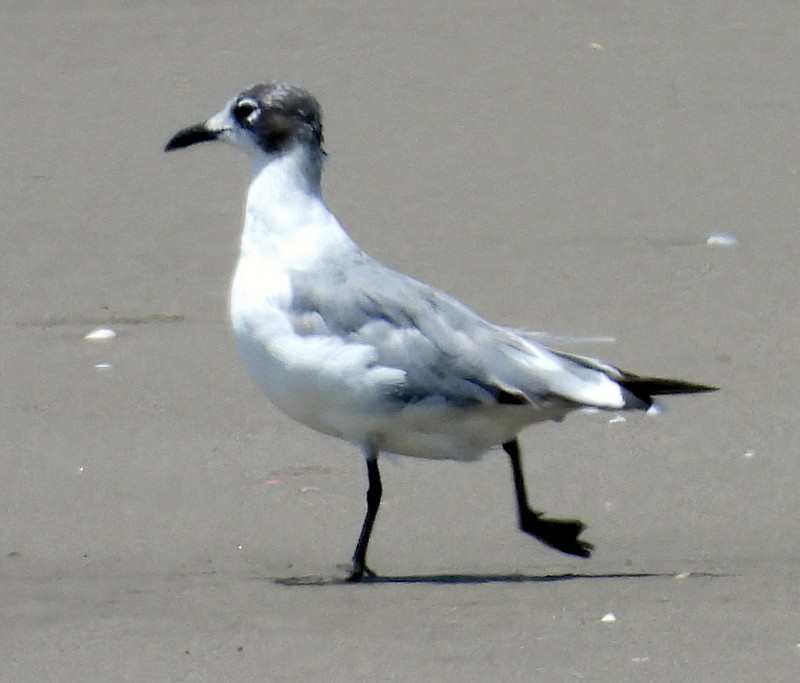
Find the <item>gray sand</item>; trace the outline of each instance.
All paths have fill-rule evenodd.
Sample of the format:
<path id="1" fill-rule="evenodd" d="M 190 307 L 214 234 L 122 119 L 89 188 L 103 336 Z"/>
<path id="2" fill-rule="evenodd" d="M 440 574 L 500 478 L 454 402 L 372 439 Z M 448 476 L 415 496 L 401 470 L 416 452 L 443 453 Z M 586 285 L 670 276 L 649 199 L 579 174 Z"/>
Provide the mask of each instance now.
<path id="1" fill-rule="evenodd" d="M 2 347 L 0 602 L 0 679 L 11 682 L 68 681 L 796 681 L 800 676 L 797 417 L 799 255 L 798 6 L 795 2 L 663 3 L 355 3 L 125 3 L 16 3 L 3 12 L 2 183 Z M 245 159 L 219 145 L 166 156 L 162 144 L 178 129 L 212 114 L 239 88 L 277 76 L 308 85 L 326 110 L 327 200 L 359 243 L 388 264 L 443 288 L 497 322 L 565 334 L 614 336 L 617 342 L 571 345 L 568 350 L 599 355 L 626 368 L 718 384 L 719 394 L 674 399 L 666 416 L 581 415 L 528 430 L 522 439 L 533 504 L 555 515 L 582 518 L 598 551 L 590 561 L 559 555 L 516 531 L 509 467 L 499 452 L 473 465 L 402 460 L 384 465 L 384 501 L 369 558 L 384 579 L 364 586 L 319 585 L 349 559 L 363 513 L 364 467 L 356 449 L 312 433 L 282 416 L 257 393 L 239 365 L 226 321 L 227 286 L 235 259 L 248 169 Z M 117 330 L 112 342 L 85 342 L 82 336 L 99 325 Z M 706 246 L 715 231 L 737 236 L 737 247 Z"/>

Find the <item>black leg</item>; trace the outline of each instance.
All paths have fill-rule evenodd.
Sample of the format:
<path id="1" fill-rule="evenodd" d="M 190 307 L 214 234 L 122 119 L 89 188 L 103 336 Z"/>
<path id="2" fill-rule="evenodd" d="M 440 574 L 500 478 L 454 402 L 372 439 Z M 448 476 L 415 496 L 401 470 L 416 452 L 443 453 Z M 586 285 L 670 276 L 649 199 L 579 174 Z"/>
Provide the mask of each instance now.
<path id="1" fill-rule="evenodd" d="M 533 510 L 529 507 L 522 468 L 520 451 L 518 441 L 515 439 L 503 444 L 503 448 L 510 457 L 518 509 L 520 529 L 536 538 L 547 545 L 562 552 L 586 558 L 590 557 L 593 546 L 589 543 L 577 538 L 586 526 L 578 520 L 547 519 L 542 517 L 543 513 Z"/>
<path id="2" fill-rule="evenodd" d="M 350 583 L 360 581 L 365 573 L 374 577 L 374 573 L 366 566 L 366 554 L 371 532 L 378 512 L 382 494 L 382 485 L 377 461 L 378 453 L 376 451 L 367 453 L 368 488 L 366 498 L 367 510 L 353 557 L 351 572 L 347 579 Z"/>

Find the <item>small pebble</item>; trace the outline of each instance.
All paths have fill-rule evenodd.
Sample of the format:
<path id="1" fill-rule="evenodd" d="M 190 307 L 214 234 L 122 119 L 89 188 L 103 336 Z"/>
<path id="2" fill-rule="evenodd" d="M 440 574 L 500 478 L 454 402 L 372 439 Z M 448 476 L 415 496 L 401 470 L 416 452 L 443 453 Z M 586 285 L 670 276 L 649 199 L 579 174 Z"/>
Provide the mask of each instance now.
<path id="1" fill-rule="evenodd" d="M 738 239 L 733 235 L 726 233 L 712 233 L 707 239 L 706 243 L 710 246 L 738 246 Z"/>
<path id="2" fill-rule="evenodd" d="M 752 458 L 755 456 L 755 452 L 751 449 L 749 449 L 745 451 L 744 456 L 746 458 Z"/>
<path id="3" fill-rule="evenodd" d="M 691 576 L 691 572 L 686 571 L 676 574 L 675 577 L 677 579 L 685 579 L 690 577 Z"/>
<path id="4" fill-rule="evenodd" d="M 616 617 L 613 613 L 609 612 L 601 618 L 601 622 L 606 623 L 612 623 L 616 621 Z"/>
<path id="5" fill-rule="evenodd" d="M 109 363 L 97 363 L 93 366 L 97 369 L 108 369 L 112 367 L 113 366 Z"/>
<path id="6" fill-rule="evenodd" d="M 85 335 L 83 340 L 90 341 L 106 341 L 114 339 L 117 336 L 115 331 L 109 328 L 96 328 Z"/>

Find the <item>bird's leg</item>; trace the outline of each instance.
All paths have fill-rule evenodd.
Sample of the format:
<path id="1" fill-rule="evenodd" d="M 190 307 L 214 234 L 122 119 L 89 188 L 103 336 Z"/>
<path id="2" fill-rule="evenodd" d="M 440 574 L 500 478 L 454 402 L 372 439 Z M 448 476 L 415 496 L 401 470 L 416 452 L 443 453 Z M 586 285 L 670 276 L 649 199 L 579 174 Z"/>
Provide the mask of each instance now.
<path id="1" fill-rule="evenodd" d="M 365 573 L 370 576 L 376 576 L 366 565 L 366 554 L 371 532 L 378 512 L 382 494 L 382 485 L 377 461 L 378 455 L 377 449 L 370 448 L 365 452 L 368 477 L 368 488 L 366 496 L 367 509 L 357 544 L 353 555 L 351 572 L 346 580 L 350 582 L 359 582 Z"/>
<path id="2" fill-rule="evenodd" d="M 522 468 L 520 451 L 518 441 L 515 439 L 503 444 L 503 448 L 510 457 L 518 509 L 519 521 L 519 526 L 521 530 L 533 536 L 548 546 L 568 554 L 586 558 L 590 557 L 593 545 L 578 538 L 585 526 L 580 520 L 549 519 L 542 517 L 543 513 L 535 511 L 529 507 Z"/>

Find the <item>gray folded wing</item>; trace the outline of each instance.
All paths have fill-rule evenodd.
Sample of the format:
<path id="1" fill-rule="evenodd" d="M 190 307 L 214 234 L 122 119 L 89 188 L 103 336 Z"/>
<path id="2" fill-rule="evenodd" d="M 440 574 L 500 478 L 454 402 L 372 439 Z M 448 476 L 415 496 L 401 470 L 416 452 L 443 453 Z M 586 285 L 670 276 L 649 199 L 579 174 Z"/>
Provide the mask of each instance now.
<path id="1" fill-rule="evenodd" d="M 558 401 L 568 404 L 616 408 L 625 406 L 631 396 L 616 382 L 618 370 L 597 361 L 595 365 L 551 350 L 527 340 L 509 330 L 491 324 L 456 300 L 428 286 L 385 267 L 359 251 L 351 263 L 333 262 L 323 268 L 293 274 L 292 281 L 294 295 L 291 307 L 293 326 L 297 334 L 335 336 L 349 343 L 368 345 L 375 351 L 375 365 L 401 369 L 405 374 L 404 384 L 387 387 L 388 399 L 409 403 L 436 400 L 464 406 L 481 403 L 537 404 Z"/>

